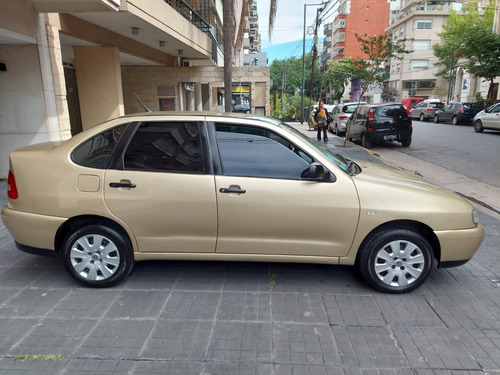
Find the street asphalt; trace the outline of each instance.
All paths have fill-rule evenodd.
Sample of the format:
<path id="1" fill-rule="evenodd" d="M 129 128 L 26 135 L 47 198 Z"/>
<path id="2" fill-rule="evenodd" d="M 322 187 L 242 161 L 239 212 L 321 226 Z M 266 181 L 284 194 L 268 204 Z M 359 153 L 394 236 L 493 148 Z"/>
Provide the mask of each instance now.
<path id="1" fill-rule="evenodd" d="M 67 275 L 58 259 L 25 254 L 17 250 L 10 235 L 0 221 L 0 374 L 157 374 L 212 375 L 226 374 L 277 375 L 355 374 L 374 375 L 406 374 L 411 375 L 500 374 L 500 214 L 484 207 L 499 207 L 499 195 L 484 203 L 472 192 L 459 192 L 474 197 L 487 236 L 473 259 L 463 266 L 449 269 L 434 269 L 426 283 L 416 291 L 403 295 L 382 294 L 369 288 L 352 267 L 305 264 L 171 261 L 139 262 L 129 277 L 115 288 L 91 289 L 80 286 Z M 353 158 L 368 158 L 380 162 L 378 157 L 355 145 L 341 149 Z M 6 180 L 0 182 L 0 206 L 5 205 Z M 328 147 L 340 149 L 341 140 L 331 134 Z M 418 164 L 418 172 L 425 177 L 428 172 L 423 164 Z M 405 170 L 419 161 L 405 158 Z"/>

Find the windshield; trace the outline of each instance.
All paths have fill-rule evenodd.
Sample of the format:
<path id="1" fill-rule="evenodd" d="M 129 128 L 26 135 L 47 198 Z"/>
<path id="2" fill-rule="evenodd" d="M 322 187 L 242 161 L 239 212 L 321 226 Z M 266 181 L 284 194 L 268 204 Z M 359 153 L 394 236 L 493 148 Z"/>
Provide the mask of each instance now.
<path id="1" fill-rule="evenodd" d="M 350 165 L 351 163 L 338 154 L 334 154 L 329 150 L 323 146 L 313 141 L 313 140 L 294 128 L 294 127 L 288 125 L 282 122 L 279 126 L 284 129 L 288 130 L 291 134 L 300 138 L 307 143 L 313 148 L 322 154 L 335 164 L 346 173 L 350 174 Z"/>

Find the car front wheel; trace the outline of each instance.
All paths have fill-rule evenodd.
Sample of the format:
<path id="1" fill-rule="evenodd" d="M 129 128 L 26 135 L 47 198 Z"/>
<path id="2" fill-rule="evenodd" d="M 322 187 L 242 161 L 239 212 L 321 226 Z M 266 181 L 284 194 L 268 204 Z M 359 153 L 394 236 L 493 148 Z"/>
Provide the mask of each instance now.
<path id="1" fill-rule="evenodd" d="M 474 128 L 475 132 L 476 132 L 480 133 L 484 131 L 484 126 L 483 128 L 481 120 L 476 120 L 474 124 Z"/>
<path id="2" fill-rule="evenodd" d="M 433 121 L 434 119 L 434 123 L 439 123 L 439 119 L 437 115 L 435 115 Z"/>
<path id="3" fill-rule="evenodd" d="M 362 275 L 371 286 L 380 291 L 390 293 L 405 293 L 416 289 L 425 281 L 431 270 L 433 262 L 433 253 L 431 245 L 422 235 L 411 229 L 403 227 L 393 227 L 379 230 L 371 235 L 363 244 L 359 251 L 358 266 Z"/>
<path id="4" fill-rule="evenodd" d="M 101 225 L 95 224 L 81 227 L 67 237 L 63 245 L 62 251 L 63 261 L 68 272 L 79 282 L 84 285 L 98 288 L 105 287 L 109 287 L 117 284 L 129 274 L 134 265 L 133 251 L 129 240 L 125 236 L 111 228 Z"/>
<path id="5" fill-rule="evenodd" d="M 452 123 L 453 125 L 457 125 L 458 124 L 458 120 L 457 116 L 453 116 L 452 119 Z"/>

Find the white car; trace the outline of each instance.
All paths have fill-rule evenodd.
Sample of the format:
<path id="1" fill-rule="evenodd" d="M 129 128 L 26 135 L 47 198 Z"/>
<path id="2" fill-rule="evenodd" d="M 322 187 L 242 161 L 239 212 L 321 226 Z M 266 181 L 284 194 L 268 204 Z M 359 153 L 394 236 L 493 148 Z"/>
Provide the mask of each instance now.
<path id="1" fill-rule="evenodd" d="M 500 130 L 500 103 L 497 103 L 483 110 L 476 114 L 473 120 L 474 130 L 477 132 L 483 132 L 484 129 Z"/>

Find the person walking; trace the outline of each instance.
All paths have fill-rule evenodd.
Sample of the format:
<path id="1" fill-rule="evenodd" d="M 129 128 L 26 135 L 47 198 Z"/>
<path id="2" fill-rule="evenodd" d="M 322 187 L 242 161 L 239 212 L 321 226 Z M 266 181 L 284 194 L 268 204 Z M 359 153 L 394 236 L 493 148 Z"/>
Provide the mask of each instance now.
<path id="1" fill-rule="evenodd" d="M 319 143 L 321 140 L 321 134 L 323 131 L 323 138 L 324 142 L 328 142 L 327 129 L 327 124 L 328 126 L 327 120 L 329 115 L 327 110 L 324 106 L 323 100 L 318 102 L 318 106 L 313 118 L 314 119 L 314 123 L 317 128 L 317 138 Z"/>

